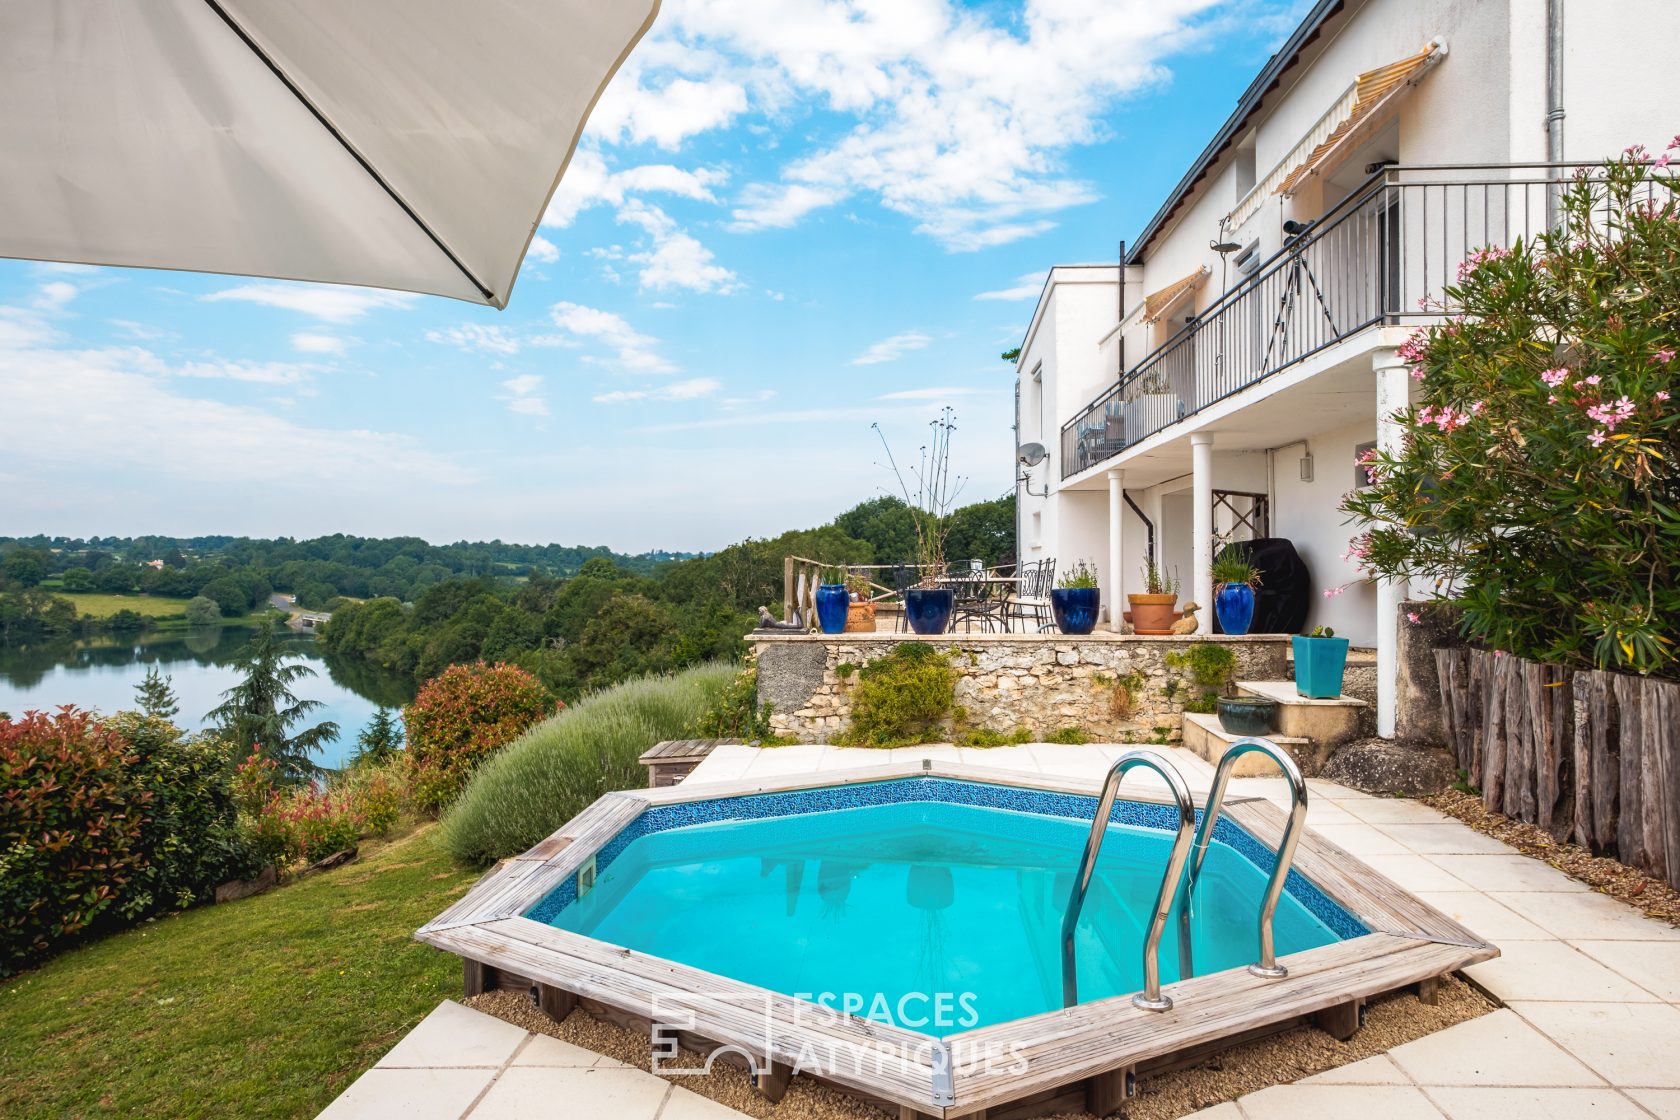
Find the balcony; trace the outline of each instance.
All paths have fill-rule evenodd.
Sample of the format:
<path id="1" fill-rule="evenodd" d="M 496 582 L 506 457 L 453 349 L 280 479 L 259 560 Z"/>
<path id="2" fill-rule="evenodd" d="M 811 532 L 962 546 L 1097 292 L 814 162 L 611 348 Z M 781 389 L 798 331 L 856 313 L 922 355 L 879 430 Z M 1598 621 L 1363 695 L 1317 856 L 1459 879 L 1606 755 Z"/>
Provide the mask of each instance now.
<path id="1" fill-rule="evenodd" d="M 1135 444 L 1372 326 L 1438 318 L 1446 285 L 1456 282 L 1458 265 L 1475 249 L 1530 239 L 1548 226 L 1551 199 L 1574 177 L 1574 165 L 1391 166 L 1380 171 L 1288 241 L 1283 248 L 1171 338 L 1118 377 L 1116 383 L 1067 422 L 1061 432 L 1061 476 L 1066 479 L 1119 454 Z"/>

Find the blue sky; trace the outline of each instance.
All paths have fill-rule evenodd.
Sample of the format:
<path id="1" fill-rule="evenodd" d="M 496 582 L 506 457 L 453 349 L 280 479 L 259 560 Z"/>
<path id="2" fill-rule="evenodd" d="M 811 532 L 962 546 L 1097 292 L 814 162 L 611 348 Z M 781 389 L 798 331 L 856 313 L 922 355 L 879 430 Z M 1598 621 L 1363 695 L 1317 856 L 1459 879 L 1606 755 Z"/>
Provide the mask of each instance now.
<path id="1" fill-rule="evenodd" d="M 900 453 L 913 453 L 942 404 L 956 408 L 955 456 L 970 499 L 990 498 L 1011 488 L 1012 370 L 997 355 L 1019 342 L 1049 264 L 1113 260 L 1118 239 L 1135 234 L 1299 16 L 1304 1 L 1130 0 L 667 0 L 658 22 L 602 99 L 504 312 L 428 297 L 260 280 L 0 261 L 0 534 L 366 534 L 701 549 L 817 523 L 891 485 L 871 424 L 878 421 Z"/>

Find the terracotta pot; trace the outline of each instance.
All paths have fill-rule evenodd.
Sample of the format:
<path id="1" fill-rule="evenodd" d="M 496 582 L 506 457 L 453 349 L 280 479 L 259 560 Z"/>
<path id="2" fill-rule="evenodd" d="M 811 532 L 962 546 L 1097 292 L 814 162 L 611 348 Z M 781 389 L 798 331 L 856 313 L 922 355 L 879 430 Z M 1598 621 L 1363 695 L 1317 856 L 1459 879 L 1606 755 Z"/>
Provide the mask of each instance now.
<path id="1" fill-rule="evenodd" d="M 864 601 L 850 603 L 844 632 L 873 632 L 876 627 L 876 603 Z"/>
<path id="2" fill-rule="evenodd" d="M 1177 598 L 1176 594 L 1132 594 L 1127 596 L 1131 607 L 1130 612 L 1135 633 L 1145 635 L 1170 635 Z"/>

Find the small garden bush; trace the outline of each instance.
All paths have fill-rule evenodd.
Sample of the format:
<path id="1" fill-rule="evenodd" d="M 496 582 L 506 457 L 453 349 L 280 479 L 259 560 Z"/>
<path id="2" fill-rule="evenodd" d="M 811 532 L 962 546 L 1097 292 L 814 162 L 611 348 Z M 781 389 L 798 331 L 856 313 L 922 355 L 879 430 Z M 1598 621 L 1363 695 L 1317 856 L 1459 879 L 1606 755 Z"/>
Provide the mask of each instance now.
<path id="1" fill-rule="evenodd" d="M 770 724 L 771 708 L 769 704 L 759 705 L 757 698 L 758 679 L 756 668 L 750 666 L 740 671 L 721 692 L 715 702 L 696 722 L 695 735 L 705 738 L 736 738 L 748 741 L 775 743 L 779 741 Z"/>
<path id="2" fill-rule="evenodd" d="M 31 711 L 18 720 L 0 721 L 0 975 L 7 975 L 38 960 L 59 945 L 115 917 L 114 911 L 141 871 L 141 842 L 150 795 L 135 788 L 129 772 L 134 760 L 128 741 L 87 712 L 67 707 L 52 715 Z"/>
<path id="3" fill-rule="evenodd" d="M 414 798 L 421 810 L 440 811 L 461 792 L 474 769 L 487 757 L 553 712 L 557 704 L 533 675 L 513 665 L 481 663 L 451 666 L 421 688 L 414 702 L 403 712 L 409 753 L 414 769 Z"/>
<path id="4" fill-rule="evenodd" d="M 273 761 L 254 753 L 240 765 L 234 782 L 241 811 L 241 825 L 262 863 L 283 869 L 295 863 L 311 863 L 356 846 L 366 824 L 350 793 L 344 788 L 319 789 L 311 785 L 282 787 L 276 784 L 281 772 Z"/>
<path id="5" fill-rule="evenodd" d="M 1183 703 L 1184 711 L 1209 715 L 1217 710 L 1217 699 L 1230 688 L 1233 682 L 1236 662 L 1235 654 L 1230 648 L 1218 643 L 1197 642 L 1184 651 L 1168 653 L 1163 660 L 1169 667 L 1187 672 L 1195 687 Z M 1177 691 L 1177 681 L 1169 681 L 1169 701 Z"/>
<path id="6" fill-rule="evenodd" d="M 1367 577 L 1405 578 L 1460 602 L 1463 633 L 1490 648 L 1567 666 L 1611 668 L 1680 679 L 1680 325 L 1680 200 L 1669 164 L 1679 138 L 1654 161 L 1636 147 L 1602 171 L 1580 174 L 1564 194 L 1561 227 L 1510 249 L 1481 249 L 1460 265 L 1458 285 L 1446 289 L 1447 321 L 1420 331 L 1399 351 L 1420 383 L 1419 404 L 1399 414 L 1405 437 L 1397 454 L 1367 452 L 1361 464 L 1373 484 L 1350 495 L 1343 507 L 1364 531 L 1349 547 Z"/>
<path id="7" fill-rule="evenodd" d="M 908 642 L 897 645 L 890 653 L 858 669 L 857 682 L 851 693 L 851 723 L 846 732 L 835 740 L 848 745 L 879 747 L 909 746 L 929 741 L 929 732 L 939 731 L 942 737 L 952 713 L 957 675 L 947 655 L 924 643 Z"/>
<path id="8" fill-rule="evenodd" d="M 736 669 L 725 663 L 708 663 L 673 675 L 635 679 L 586 696 L 567 710 L 529 730 L 482 765 L 463 794 L 441 819 L 440 836 L 446 850 L 462 861 L 483 862 L 514 855 L 539 842 L 607 791 L 645 787 L 647 776 L 636 760 L 659 740 L 693 737 L 695 726 L 737 678 Z"/>

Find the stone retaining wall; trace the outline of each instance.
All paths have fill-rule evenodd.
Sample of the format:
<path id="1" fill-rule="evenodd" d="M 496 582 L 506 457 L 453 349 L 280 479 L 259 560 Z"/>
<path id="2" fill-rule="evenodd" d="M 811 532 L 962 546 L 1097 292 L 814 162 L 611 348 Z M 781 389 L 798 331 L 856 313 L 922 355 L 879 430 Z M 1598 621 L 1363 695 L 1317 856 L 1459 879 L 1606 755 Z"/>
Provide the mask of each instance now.
<path id="1" fill-rule="evenodd" d="M 1200 642 L 1216 641 L 1235 652 L 1237 679 L 1268 680 L 1286 679 L 1287 636 L 1191 637 L 1020 635 L 967 635 L 925 639 L 899 634 L 791 635 L 754 633 L 760 703 L 771 704 L 774 731 L 807 742 L 828 742 L 849 723 L 851 678 L 841 679 L 839 665 L 862 666 L 887 654 L 902 641 L 923 641 L 956 654 L 951 660 L 958 673 L 955 704 L 965 712 L 965 724 L 1006 734 L 1024 726 L 1040 738 L 1062 728 L 1077 727 L 1099 742 L 1170 742 L 1178 740 L 1183 702 L 1198 691 L 1187 670 L 1168 666 L 1166 657 Z"/>

